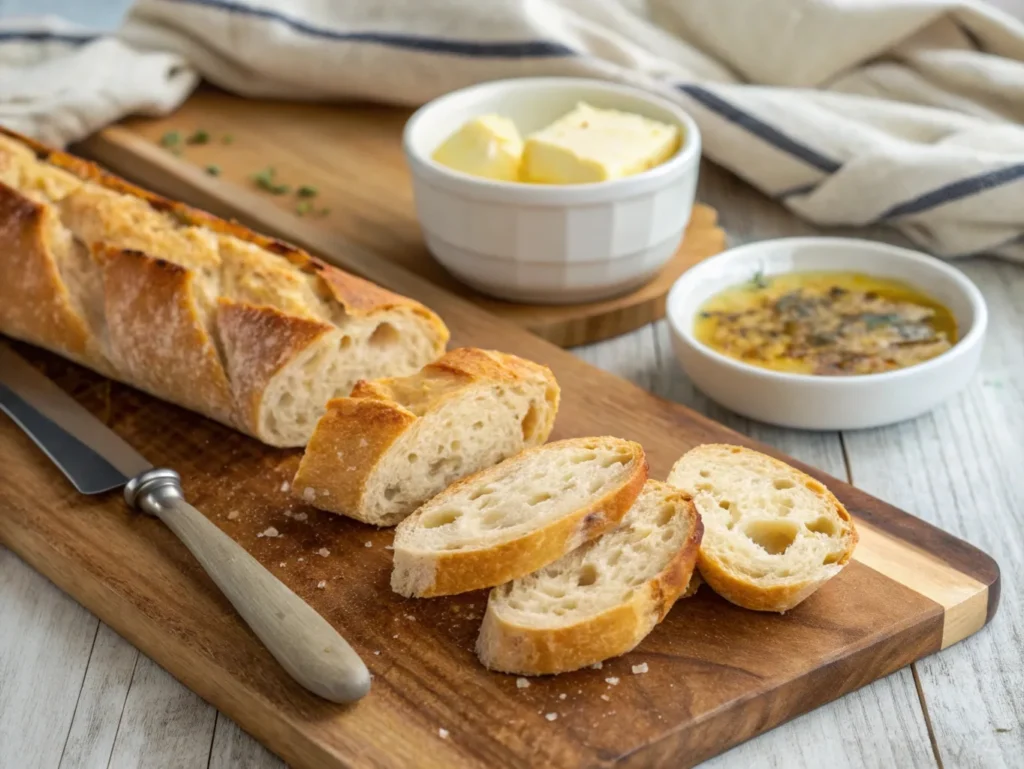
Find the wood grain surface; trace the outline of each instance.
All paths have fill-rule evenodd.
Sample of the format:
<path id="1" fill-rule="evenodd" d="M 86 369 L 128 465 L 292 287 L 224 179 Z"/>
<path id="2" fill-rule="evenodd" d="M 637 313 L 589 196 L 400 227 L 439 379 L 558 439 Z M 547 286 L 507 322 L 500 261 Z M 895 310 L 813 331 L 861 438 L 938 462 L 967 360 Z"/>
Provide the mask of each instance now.
<path id="1" fill-rule="evenodd" d="M 354 708 L 329 707 L 296 690 L 244 628 L 177 542 L 154 521 L 132 517 L 114 496 L 82 501 L 9 423 L 0 428 L 0 459 L 15 481 L 1 491 L 0 538 L 194 690 L 296 765 L 523 765 L 688 765 L 887 673 L 954 640 L 943 609 L 942 585 L 974 579 L 986 597 L 975 601 L 975 624 L 995 606 L 998 571 L 980 551 L 818 472 L 859 518 L 876 529 L 845 573 L 784 618 L 734 609 L 706 591 L 679 605 L 635 653 L 597 670 L 540 680 L 522 691 L 510 677 L 485 673 L 470 653 L 483 595 L 419 602 L 400 599 L 387 590 L 390 533 L 303 509 L 279 489 L 294 468 L 295 453 L 277 451 L 40 353 L 33 359 L 153 460 L 180 469 L 192 501 L 346 633 L 376 675 L 374 692 Z M 563 385 L 565 398 L 555 437 L 607 432 L 642 441 L 650 452 L 653 477 L 663 477 L 681 451 L 708 439 L 751 443 L 719 425 L 600 371 L 369 253 L 357 244 L 293 217 L 242 189 L 210 187 L 225 183 L 185 171 L 176 177 L 191 199 L 203 197 L 261 219 L 274 231 L 435 307 L 452 327 L 455 343 L 495 346 L 551 364 Z M 927 558 L 928 568 L 907 586 L 863 563 L 875 552 L 871 539 L 903 555 Z M 137 177 L 173 175 L 176 159 L 143 151 L 131 163 Z M 633 677 L 629 665 L 647 660 L 651 673 Z M 256 536 L 271 524 L 285 534 L 283 539 Z M 300 510 L 310 515 L 304 523 L 284 514 Z M 131 741 L 113 745 L 130 757 Z"/>
<path id="2" fill-rule="evenodd" d="M 674 280 L 693 264 L 724 249 L 725 237 L 713 208 L 699 204 L 695 207 L 684 239 L 674 256 L 650 283 L 625 295 L 597 302 L 568 305 L 524 305 L 490 298 L 458 282 L 427 252 L 414 215 L 411 191 L 401 150 L 401 131 L 410 110 L 367 105 L 343 110 L 331 105 L 264 102 L 242 99 L 211 88 L 201 89 L 172 116 L 158 120 L 128 120 L 125 127 L 155 144 L 169 132 L 177 131 L 182 141 L 173 148 L 184 160 L 202 169 L 215 168 L 219 178 L 254 189 L 252 174 L 273 166 L 276 179 L 293 187 L 306 184 L 318 190 L 315 199 L 298 200 L 294 194 L 276 195 L 264 194 L 265 200 L 292 213 L 300 204 L 311 207 L 307 220 L 353 232 L 353 239 L 373 252 L 562 347 L 575 346 L 619 335 L 664 317 L 665 297 Z M 200 128 L 211 136 L 207 144 L 189 144 L 184 140 Z"/>

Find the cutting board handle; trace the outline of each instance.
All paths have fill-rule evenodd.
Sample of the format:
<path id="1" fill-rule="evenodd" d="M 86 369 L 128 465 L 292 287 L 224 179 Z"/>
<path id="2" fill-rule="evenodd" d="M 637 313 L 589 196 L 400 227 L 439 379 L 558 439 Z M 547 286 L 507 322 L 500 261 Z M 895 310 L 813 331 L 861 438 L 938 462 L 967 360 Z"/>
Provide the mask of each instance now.
<path id="1" fill-rule="evenodd" d="M 296 681 L 310 691 L 332 702 L 346 703 L 361 699 L 370 689 L 370 675 L 364 663 L 342 636 L 320 615 L 268 571 L 245 550 L 185 500 L 177 472 L 167 469 L 153 469 L 133 478 L 125 488 L 125 498 L 130 506 L 157 517 L 178 536 L 274 657 Z"/>

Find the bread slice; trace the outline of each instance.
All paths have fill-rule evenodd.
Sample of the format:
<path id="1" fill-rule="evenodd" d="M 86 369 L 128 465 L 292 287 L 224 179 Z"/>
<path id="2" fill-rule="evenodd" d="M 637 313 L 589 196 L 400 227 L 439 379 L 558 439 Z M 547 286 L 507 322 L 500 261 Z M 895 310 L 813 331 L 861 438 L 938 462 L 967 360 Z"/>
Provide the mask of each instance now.
<path id="1" fill-rule="evenodd" d="M 687 452 L 674 466 L 667 481 L 692 495 L 705 524 L 705 535 L 699 554 L 700 575 L 714 591 L 735 604 L 753 610 L 783 612 L 796 606 L 841 570 L 850 558 L 858 538 L 847 509 L 820 482 L 780 461 L 749 449 L 731 445 L 707 444 Z"/>
<path id="2" fill-rule="evenodd" d="M 547 439 L 553 426 L 559 399 L 558 386 L 549 368 L 505 353 L 469 348 L 455 349 L 412 376 L 359 382 L 350 397 L 332 400 L 318 423 L 291 486 L 293 493 L 319 508 L 378 525 L 395 525 L 454 481 L 495 464 Z"/>
<path id="3" fill-rule="evenodd" d="M 616 529 L 574 551 L 537 572 L 491 590 L 476 648 L 481 662 L 492 670 L 525 675 L 551 674 L 574 670 L 631 651 L 665 616 L 690 583 L 704 529 L 690 496 L 668 484 L 648 480 L 641 494 Z"/>
<path id="4" fill-rule="evenodd" d="M 456 482 L 399 524 L 394 541 L 394 564 L 391 587 L 401 595 L 421 597 L 454 594 L 498 585 L 539 569 L 615 526 L 634 502 L 647 478 L 648 467 L 641 445 L 614 437 L 594 437 L 564 440 L 528 450 L 493 467 Z"/>
<path id="5" fill-rule="evenodd" d="M 0 333 L 42 346 L 99 372 L 227 424 L 274 446 L 305 446 L 328 399 L 348 394 L 357 380 L 412 374 L 443 353 L 449 335 L 442 321 L 427 308 L 317 260 L 297 248 L 129 184 L 94 165 L 0 128 L 0 275 Z"/>
<path id="6" fill-rule="evenodd" d="M 689 598 L 696 594 L 703 582 L 698 569 L 695 568 L 689 581 L 680 598 L 683 599 Z"/>

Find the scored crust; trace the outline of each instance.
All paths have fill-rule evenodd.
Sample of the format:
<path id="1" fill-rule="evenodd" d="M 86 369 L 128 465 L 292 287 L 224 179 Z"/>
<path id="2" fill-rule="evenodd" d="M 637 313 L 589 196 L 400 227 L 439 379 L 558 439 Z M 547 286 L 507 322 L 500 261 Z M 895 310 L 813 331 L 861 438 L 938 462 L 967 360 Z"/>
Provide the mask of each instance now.
<path id="1" fill-rule="evenodd" d="M 661 570 L 635 589 L 630 599 L 573 623 L 556 627 L 537 627 L 515 621 L 514 615 L 504 615 L 499 596 L 512 588 L 508 585 L 492 589 L 476 646 L 477 654 L 483 664 L 491 670 L 524 675 L 542 675 L 572 671 L 628 652 L 637 646 L 665 616 L 679 598 L 685 597 L 690 585 L 700 581 L 694 570 L 703 530 L 701 519 L 688 494 L 663 483 L 647 480 L 646 491 L 664 495 L 662 502 L 678 505 L 681 513 L 688 521 L 688 532 L 668 562 Z M 583 547 L 595 547 L 601 540 L 596 540 Z"/>
<path id="2" fill-rule="evenodd" d="M 391 581 L 393 591 L 408 597 L 427 597 L 456 594 L 499 585 L 530 573 L 556 560 L 569 551 L 604 533 L 617 524 L 632 505 L 647 479 L 648 464 L 640 444 L 615 438 L 579 438 L 565 440 L 529 449 L 505 462 L 520 462 L 529 454 L 554 451 L 571 446 L 585 447 L 595 441 L 607 440 L 628 446 L 633 457 L 631 472 L 623 482 L 597 499 L 592 499 L 571 513 L 513 539 L 484 548 L 452 550 L 434 550 L 416 549 L 408 542 L 425 512 L 440 507 L 464 489 L 483 484 L 503 469 L 504 463 L 459 480 L 399 524 L 394 543 L 394 565 Z"/>
<path id="3" fill-rule="evenodd" d="M 314 419 L 275 433 L 271 428 L 277 403 L 267 400 L 269 391 L 291 386 L 296 361 L 315 356 L 326 332 L 338 335 L 337 349 L 325 351 L 330 361 L 347 355 L 344 334 L 351 328 L 400 322 L 415 332 L 400 337 L 396 354 L 379 357 L 382 365 L 400 375 L 414 370 L 443 352 L 449 333 L 440 319 L 426 307 L 317 260 L 300 249 L 132 185 L 92 164 L 0 127 L 0 244 L 0 270 L 9 277 L 0 290 L 0 332 L 47 348 L 101 372 L 240 429 L 274 445 L 303 445 L 327 397 L 306 398 Z M 244 351 L 239 360 L 224 360 L 220 302 L 240 311 L 224 313 L 233 349 Z M 259 336 L 271 324 L 279 335 L 275 349 L 264 354 Z M 132 280 L 131 285 L 117 285 L 117 279 Z M 314 323 L 322 333 L 308 333 Z M 116 282 L 103 288 L 109 276 Z"/>

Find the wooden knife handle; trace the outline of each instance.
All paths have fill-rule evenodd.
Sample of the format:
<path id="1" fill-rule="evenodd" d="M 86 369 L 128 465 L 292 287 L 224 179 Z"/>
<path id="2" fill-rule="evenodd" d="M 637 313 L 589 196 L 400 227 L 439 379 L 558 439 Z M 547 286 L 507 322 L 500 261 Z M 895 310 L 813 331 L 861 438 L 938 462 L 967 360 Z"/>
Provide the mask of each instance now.
<path id="1" fill-rule="evenodd" d="M 364 663 L 345 640 L 330 624 L 235 542 L 185 500 L 177 473 L 168 469 L 153 469 L 133 478 L 125 488 L 125 498 L 131 507 L 158 517 L 178 536 L 274 657 L 294 679 L 311 692 L 333 702 L 346 703 L 361 699 L 370 689 L 370 675 Z"/>

